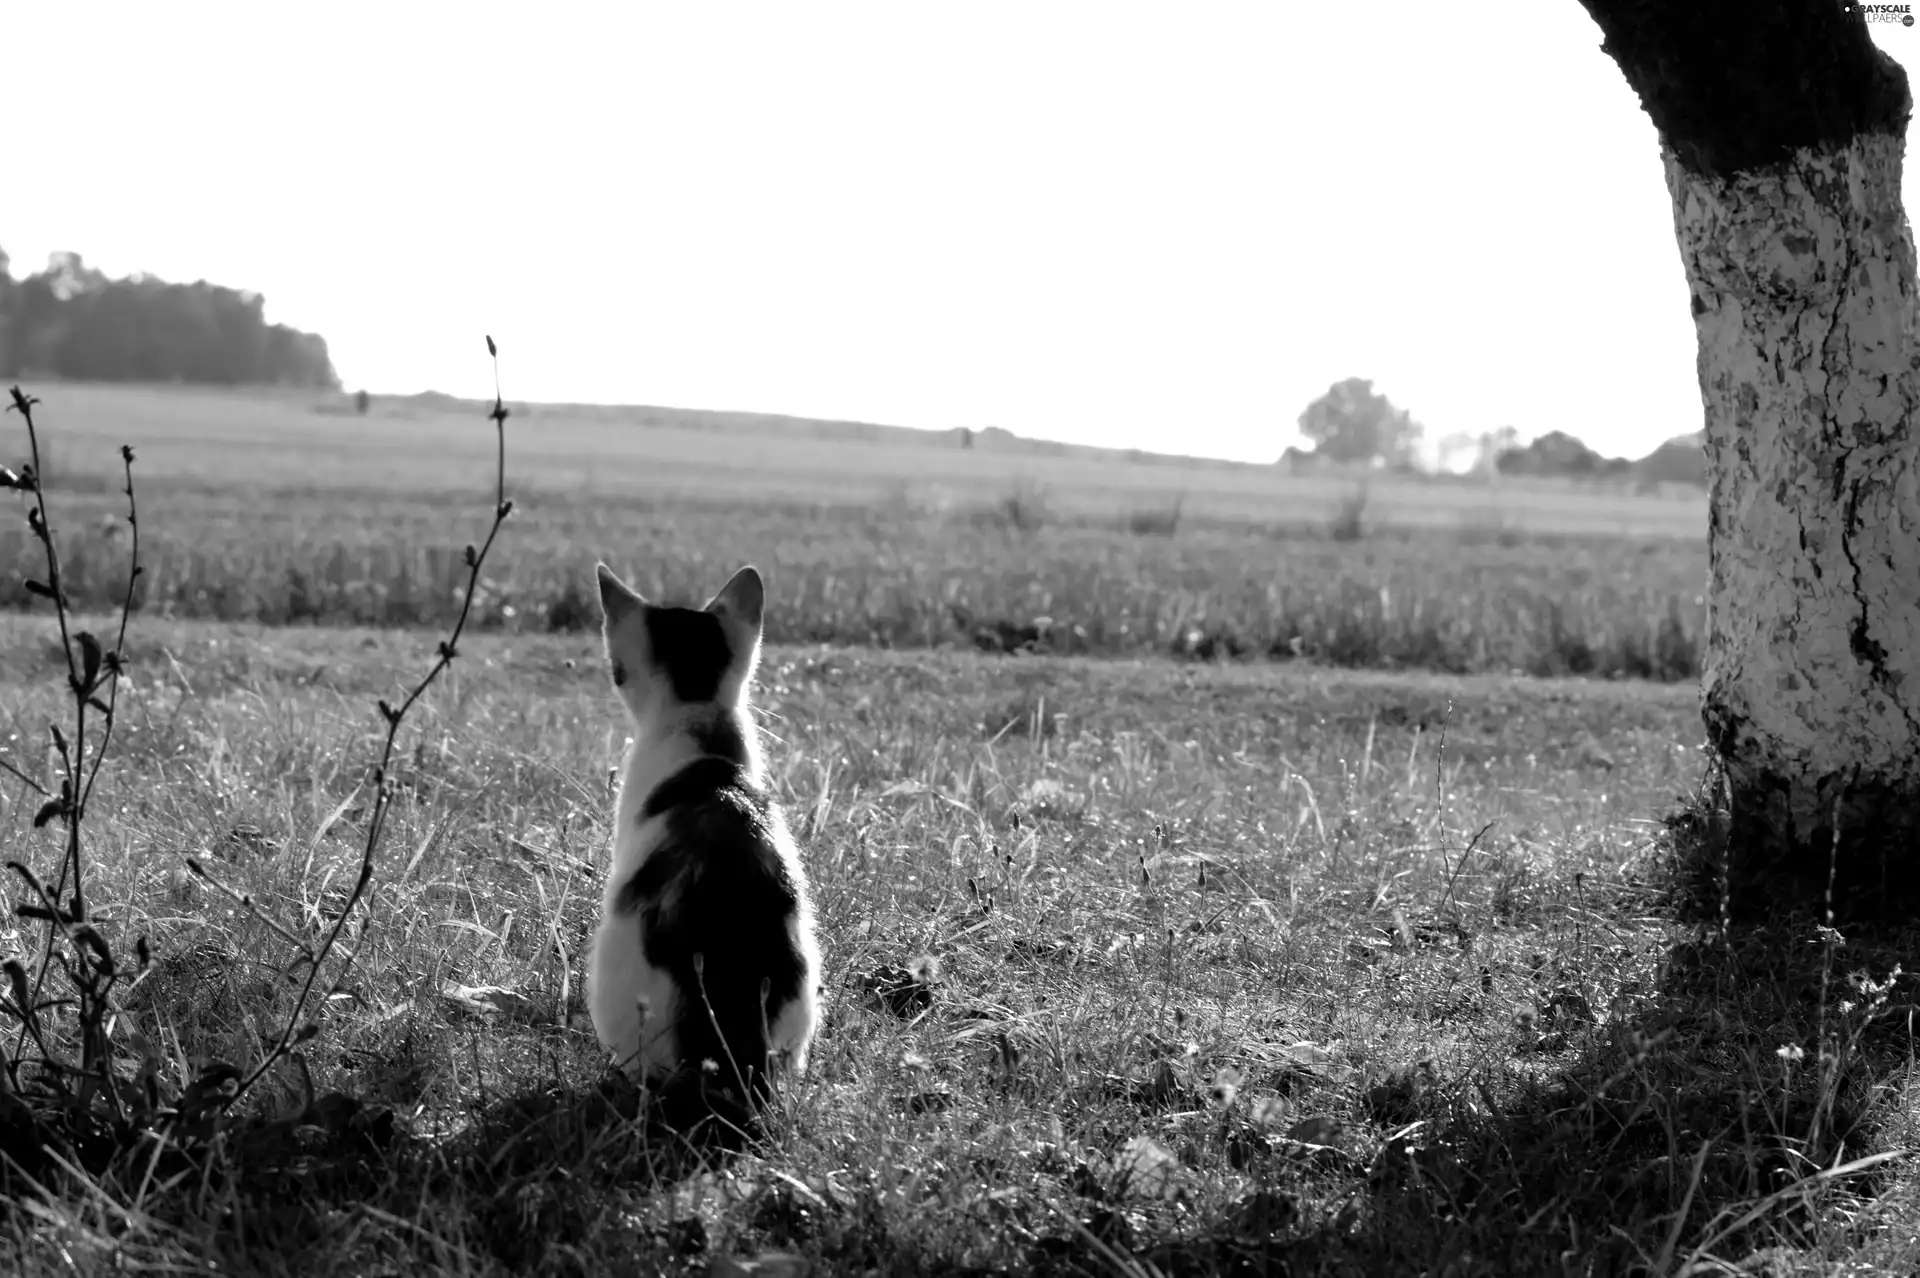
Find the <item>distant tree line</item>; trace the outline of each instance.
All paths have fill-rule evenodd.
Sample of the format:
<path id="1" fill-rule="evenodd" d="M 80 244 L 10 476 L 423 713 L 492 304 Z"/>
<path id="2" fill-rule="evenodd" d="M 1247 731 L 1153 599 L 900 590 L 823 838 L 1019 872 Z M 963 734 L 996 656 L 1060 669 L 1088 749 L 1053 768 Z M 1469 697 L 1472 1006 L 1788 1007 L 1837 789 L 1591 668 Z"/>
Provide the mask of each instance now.
<path id="1" fill-rule="evenodd" d="M 1606 457 L 1564 431 L 1550 431 L 1522 446 L 1516 428 L 1506 426 L 1477 434 L 1461 433 L 1438 440 L 1438 467 L 1457 472 L 1464 457 L 1469 474 L 1514 475 L 1706 484 L 1704 453 L 1698 435 L 1676 437 L 1640 460 Z M 1377 465 L 1406 472 L 1422 468 L 1418 447 L 1424 430 L 1406 410 L 1398 409 L 1366 379 L 1347 378 L 1308 405 L 1297 423 L 1301 434 L 1314 446 L 1309 450 L 1289 447 L 1280 460 L 1290 468 L 1324 462 Z"/>
<path id="2" fill-rule="evenodd" d="M 1501 474 L 1584 478 L 1626 478 L 1632 475 L 1633 463 L 1627 459 L 1606 457 L 1567 432 L 1554 430 L 1537 437 L 1525 445 L 1504 449 L 1495 457 L 1495 467 Z"/>
<path id="3" fill-rule="evenodd" d="M 54 252 L 42 273 L 14 280 L 7 254 L 0 249 L 0 378 L 48 377 L 74 380 L 179 382 L 228 385 L 275 385 L 337 390 L 340 386 L 323 337 L 265 321 L 262 296 L 202 281 L 180 285 L 141 274 L 115 280 L 86 265 L 78 253 Z"/>

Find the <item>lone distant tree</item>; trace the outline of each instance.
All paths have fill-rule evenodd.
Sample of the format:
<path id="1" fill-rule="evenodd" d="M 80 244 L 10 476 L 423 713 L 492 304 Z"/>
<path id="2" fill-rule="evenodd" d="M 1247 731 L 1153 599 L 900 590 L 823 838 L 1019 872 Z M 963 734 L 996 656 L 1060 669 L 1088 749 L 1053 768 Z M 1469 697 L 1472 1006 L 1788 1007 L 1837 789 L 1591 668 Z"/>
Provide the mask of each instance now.
<path id="1" fill-rule="evenodd" d="M 1312 402 L 1298 419 L 1300 433 L 1314 445 L 1314 455 L 1335 462 L 1360 463 L 1381 460 L 1393 465 L 1411 462 L 1423 430 L 1407 411 L 1395 408 L 1387 397 L 1375 391 L 1369 379 L 1350 378 L 1333 385 L 1328 392 Z"/>
<path id="2" fill-rule="evenodd" d="M 1657 486 L 1663 483 L 1684 484 L 1705 488 L 1708 482 L 1705 459 L 1700 438 L 1694 434 L 1666 440 L 1634 466 L 1644 482 Z"/>
<path id="3" fill-rule="evenodd" d="M 1489 477 L 1498 477 L 1498 459 L 1503 453 L 1519 446 L 1519 433 L 1516 427 L 1508 425 L 1482 433 L 1478 438 L 1478 450 L 1473 467 L 1474 473 Z"/>
<path id="4" fill-rule="evenodd" d="M 1659 132 L 1682 266 L 1692 294 L 1711 492 L 1709 620 L 1701 705 L 1710 743 L 1727 767 L 1731 816 L 1729 884 L 1733 907 L 1744 914 L 1821 901 L 1831 862 L 1839 904 L 1920 906 L 1920 464 L 1911 417 L 1920 395 L 1914 247 L 1900 192 L 1904 135 L 1912 104 L 1904 71 L 1871 43 L 1863 13 L 1836 0 L 1581 0 Z"/>

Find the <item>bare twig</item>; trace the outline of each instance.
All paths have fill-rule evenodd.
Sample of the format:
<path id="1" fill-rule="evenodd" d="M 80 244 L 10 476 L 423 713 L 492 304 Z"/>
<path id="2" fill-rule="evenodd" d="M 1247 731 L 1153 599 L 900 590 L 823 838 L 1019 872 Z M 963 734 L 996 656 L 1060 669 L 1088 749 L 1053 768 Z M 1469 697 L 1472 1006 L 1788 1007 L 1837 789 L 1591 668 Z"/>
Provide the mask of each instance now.
<path id="1" fill-rule="evenodd" d="M 1464 849 L 1460 860 L 1450 868 L 1441 902 L 1442 909 L 1453 896 L 1456 880 L 1476 847 L 1495 825 L 1496 821 L 1489 820 L 1471 838 Z M 1446 853 L 1442 845 L 1443 867 L 1446 863 Z"/>
<path id="2" fill-rule="evenodd" d="M 449 637 L 438 645 L 436 661 L 397 708 L 382 698 L 377 705 L 388 726 L 380 757 L 372 772 L 374 792 L 359 869 L 351 892 L 318 948 L 314 951 L 302 989 L 277 1041 L 225 1102 L 228 1107 L 244 1095 L 299 1042 L 317 1032 L 314 1027 L 301 1025 L 301 1018 L 310 1003 L 323 966 L 371 884 L 381 833 L 394 796 L 388 773 L 401 724 L 408 713 L 457 655 L 457 644 L 469 619 L 485 559 L 514 505 L 505 495 L 504 426 L 509 414 L 500 395 L 496 344 L 489 335 L 486 346 L 495 366 L 496 402 L 488 415 L 496 430 L 496 496 L 493 521 L 478 551 L 471 544 L 465 549 L 469 575 L 460 610 Z"/>
<path id="3" fill-rule="evenodd" d="M 33 819 L 37 827 L 59 818 L 67 832 L 58 880 L 50 893 L 24 866 L 15 865 L 43 899 L 43 908 L 16 911 L 45 914 L 50 928 L 21 1012 L 24 1021 L 7 1064 L 16 1066 L 30 1032 L 48 1066 L 57 1066 L 34 1024 L 40 993 L 55 955 L 55 939 L 63 933 L 74 961 L 61 960 L 79 998 L 81 1107 L 97 1084 L 117 1113 L 120 1099 L 108 1079 L 110 1047 L 104 1026 L 118 972 L 107 942 L 87 921 L 82 830 L 89 797 L 111 741 L 118 679 L 124 667 L 123 648 L 135 583 L 140 573 L 137 530 L 131 547 L 128 580 L 115 647 L 106 651 L 89 631 L 73 631 L 58 550 L 45 493 L 40 438 L 32 411 L 39 400 L 12 386 L 8 411 L 19 412 L 26 428 L 31 459 L 22 474 L 0 469 L 0 485 L 33 494 L 27 524 L 42 546 L 47 567 L 46 581 L 28 580 L 27 591 L 50 599 L 54 606 L 74 709 L 71 740 L 54 724 L 48 727 L 62 770 L 57 796 L 34 783 L 46 798 Z M 135 520 L 131 448 L 122 446 L 130 524 Z M 88 710 L 100 711 L 103 725 L 88 769 Z M 97 693 L 108 680 L 115 685 L 104 702 Z M 148 955 L 142 939 L 139 956 L 143 966 Z M 8 772 L 27 780 L 18 769 L 6 764 Z"/>
<path id="4" fill-rule="evenodd" d="M 30 593 L 45 593 L 55 601 L 63 648 L 70 676 L 77 679 L 64 605 L 58 556 L 53 542 L 52 531 L 41 474 L 41 457 L 38 436 L 32 414 L 33 407 L 41 402 L 39 398 L 26 394 L 16 385 L 10 389 L 11 402 L 7 411 L 20 412 L 26 427 L 29 443 L 31 474 L 18 477 L 13 486 L 26 488 L 34 494 L 36 506 L 29 516 L 29 525 L 45 548 L 48 565 L 48 581 L 44 592 L 29 587 Z"/>
<path id="5" fill-rule="evenodd" d="M 59 559 L 41 475 L 41 448 L 32 409 L 42 401 L 12 386 L 8 411 L 20 413 L 28 436 L 30 460 L 24 474 L 12 478 L 11 486 L 31 492 L 35 501 L 28 514 L 29 528 L 42 545 L 47 569 L 47 581 L 27 581 L 26 591 L 49 598 L 54 604 L 70 688 L 80 688 L 80 672 L 75 663 Z M 79 762 L 71 751 L 84 748 L 85 698 L 77 698 L 75 739 L 72 748 L 56 727 L 52 732 L 65 775 L 58 807 L 44 806 L 35 823 L 43 823 L 50 809 L 55 815 L 70 816 L 73 798 L 71 786 Z M 74 875 L 75 893 L 85 905 L 74 863 L 78 858 L 78 823 L 67 820 L 68 841 L 56 895 L 64 895 L 70 873 Z M 36 978 L 36 995 L 45 971 L 45 955 Z"/>
<path id="6" fill-rule="evenodd" d="M 139 558 L 139 529 L 132 474 L 134 455 L 131 446 L 123 445 L 121 451 L 126 482 L 124 490 L 129 506 L 127 519 L 130 530 L 130 558 L 126 589 L 122 603 L 119 627 L 113 650 L 102 660 L 112 678 L 108 685 L 101 742 L 80 796 L 80 803 L 83 808 L 90 797 L 114 727 L 118 692 L 125 663 L 125 637 L 137 582 L 144 570 Z"/>
<path id="7" fill-rule="evenodd" d="M 42 796 L 48 796 L 50 792 L 38 781 L 4 759 L 0 759 L 0 770 L 12 776 Z"/>
<path id="8" fill-rule="evenodd" d="M 316 961 L 314 953 L 310 946 L 290 930 L 267 914 L 249 894 L 240 891 L 218 878 L 194 857 L 186 857 L 186 866 L 192 874 L 233 901 L 299 951 L 299 956 L 310 964 Z"/>

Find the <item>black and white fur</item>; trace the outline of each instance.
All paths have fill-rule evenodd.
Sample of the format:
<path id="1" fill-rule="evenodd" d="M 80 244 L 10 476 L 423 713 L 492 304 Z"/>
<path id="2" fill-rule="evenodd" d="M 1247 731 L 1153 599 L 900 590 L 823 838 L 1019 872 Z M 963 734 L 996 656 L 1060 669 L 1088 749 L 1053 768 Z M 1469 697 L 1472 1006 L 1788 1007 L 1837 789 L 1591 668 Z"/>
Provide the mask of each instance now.
<path id="1" fill-rule="evenodd" d="M 703 1070 L 721 1087 L 744 1081 L 751 1096 L 765 1098 L 770 1056 L 803 1071 L 817 1020 L 818 949 L 804 869 L 782 813 L 765 791 L 763 763 L 747 700 L 760 649 L 764 588 L 755 568 L 743 567 L 702 610 L 650 604 L 601 563 L 597 572 L 612 679 L 634 722 L 617 804 L 611 866 L 589 964 L 586 1001 L 599 1038 L 619 1066 L 637 1078 L 662 1081 L 684 1069 Z"/>

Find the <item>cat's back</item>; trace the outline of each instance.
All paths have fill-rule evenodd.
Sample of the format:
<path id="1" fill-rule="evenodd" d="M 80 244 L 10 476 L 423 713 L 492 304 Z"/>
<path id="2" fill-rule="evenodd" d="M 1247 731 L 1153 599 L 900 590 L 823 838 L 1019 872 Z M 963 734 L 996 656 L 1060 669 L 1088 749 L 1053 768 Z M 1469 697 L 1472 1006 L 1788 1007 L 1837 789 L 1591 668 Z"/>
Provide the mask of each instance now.
<path id="1" fill-rule="evenodd" d="M 802 889 L 782 822 L 771 798 L 751 779 L 741 759 L 709 756 L 695 759 L 662 781 L 647 797 L 638 816 L 644 822 L 661 821 L 653 849 L 619 890 L 617 908 L 645 916 L 650 940 L 671 941 L 664 933 L 730 931 L 743 925 L 776 923 L 796 910 Z"/>

